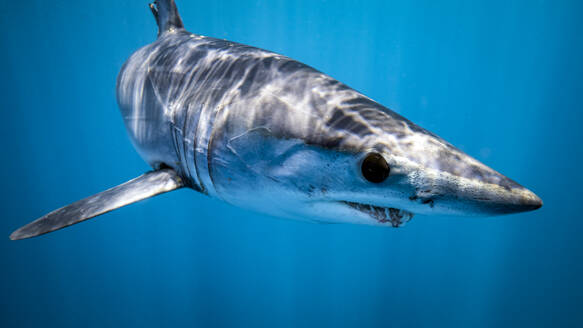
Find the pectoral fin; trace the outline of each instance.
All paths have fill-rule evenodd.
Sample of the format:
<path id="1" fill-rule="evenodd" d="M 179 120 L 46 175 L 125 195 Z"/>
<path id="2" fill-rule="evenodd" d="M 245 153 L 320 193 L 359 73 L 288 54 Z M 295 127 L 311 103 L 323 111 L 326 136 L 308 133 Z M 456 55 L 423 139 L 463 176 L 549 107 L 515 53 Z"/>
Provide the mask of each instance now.
<path id="1" fill-rule="evenodd" d="M 181 178 L 171 169 L 163 169 L 146 173 L 132 180 L 102 192 L 78 201 L 54 211 L 22 227 L 15 231 L 10 235 L 10 239 L 15 240 L 23 239 L 33 237 L 60 229 L 86 220 L 119 208 L 139 201 L 148 198 L 180 188 L 184 186 Z"/>

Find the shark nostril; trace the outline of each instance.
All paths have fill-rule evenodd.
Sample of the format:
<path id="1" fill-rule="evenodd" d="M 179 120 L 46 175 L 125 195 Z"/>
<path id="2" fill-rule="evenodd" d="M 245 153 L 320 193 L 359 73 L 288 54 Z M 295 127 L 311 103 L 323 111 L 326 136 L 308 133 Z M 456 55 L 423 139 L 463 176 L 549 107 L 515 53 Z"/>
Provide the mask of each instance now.
<path id="1" fill-rule="evenodd" d="M 425 205 L 429 205 L 429 207 L 433 208 L 434 206 L 434 200 L 430 198 L 426 199 L 424 199 L 421 203 Z"/>

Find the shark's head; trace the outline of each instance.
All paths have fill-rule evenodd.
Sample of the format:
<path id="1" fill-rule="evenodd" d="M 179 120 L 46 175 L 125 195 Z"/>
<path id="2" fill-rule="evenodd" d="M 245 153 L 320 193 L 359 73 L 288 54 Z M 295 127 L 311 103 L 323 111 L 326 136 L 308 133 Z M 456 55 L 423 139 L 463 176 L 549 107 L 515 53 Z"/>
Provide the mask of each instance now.
<path id="1" fill-rule="evenodd" d="M 310 110 L 313 115 L 306 115 L 306 111 L 294 111 L 289 108 L 291 102 L 281 95 L 256 105 L 266 109 L 268 119 L 255 119 L 252 128 L 226 138 L 216 138 L 225 142 L 224 148 L 215 144 L 211 174 L 221 197 L 235 204 L 280 216 L 335 222 L 346 222 L 400 226 L 415 214 L 428 214 L 481 215 L 486 216 L 522 212 L 536 209 L 542 206 L 540 198 L 530 191 L 464 153 L 439 137 L 423 129 L 401 116 L 350 89 L 335 90 L 335 97 L 343 100 L 326 100 Z M 224 130 L 234 131 L 237 127 L 229 127 Z M 240 116 L 231 120 L 241 120 Z"/>

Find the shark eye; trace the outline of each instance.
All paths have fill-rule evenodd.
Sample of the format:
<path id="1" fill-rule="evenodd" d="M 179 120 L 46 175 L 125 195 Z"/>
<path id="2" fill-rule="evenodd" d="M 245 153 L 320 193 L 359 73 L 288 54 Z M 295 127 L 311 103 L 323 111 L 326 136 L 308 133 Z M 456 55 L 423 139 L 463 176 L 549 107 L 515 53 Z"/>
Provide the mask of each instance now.
<path id="1" fill-rule="evenodd" d="M 388 164 L 384 158 L 380 154 L 376 153 L 369 153 L 366 157 L 362 163 L 362 173 L 365 179 L 371 182 L 376 183 L 380 183 L 384 181 L 388 177 L 390 172 L 390 168 Z"/>

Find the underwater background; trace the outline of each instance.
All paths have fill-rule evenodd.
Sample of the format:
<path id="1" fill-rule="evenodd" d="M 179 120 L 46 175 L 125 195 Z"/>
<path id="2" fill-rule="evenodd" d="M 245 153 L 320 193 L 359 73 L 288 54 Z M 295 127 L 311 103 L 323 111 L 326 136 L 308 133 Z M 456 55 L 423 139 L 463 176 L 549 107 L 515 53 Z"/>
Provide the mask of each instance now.
<path id="1" fill-rule="evenodd" d="M 8 236 L 15 229 L 56 208 L 129 180 L 150 169 L 131 146 L 114 98 L 117 71 L 132 52 L 156 38 L 157 27 L 145 1 L 0 0 L 0 73 L 1 118 L 0 327 L 443 327 L 583 327 L 583 210 L 582 189 L 583 1 L 266 1 L 208 1 L 178 0 L 177 4 L 188 31 L 248 44 L 285 54 L 327 73 L 453 143 L 471 155 L 537 193 L 545 202 L 540 211 L 490 218 L 416 216 L 405 227 L 397 229 L 352 225 L 321 225 L 278 219 L 246 211 L 186 189 L 153 198 L 58 232 L 23 241 L 9 241 Z"/>

